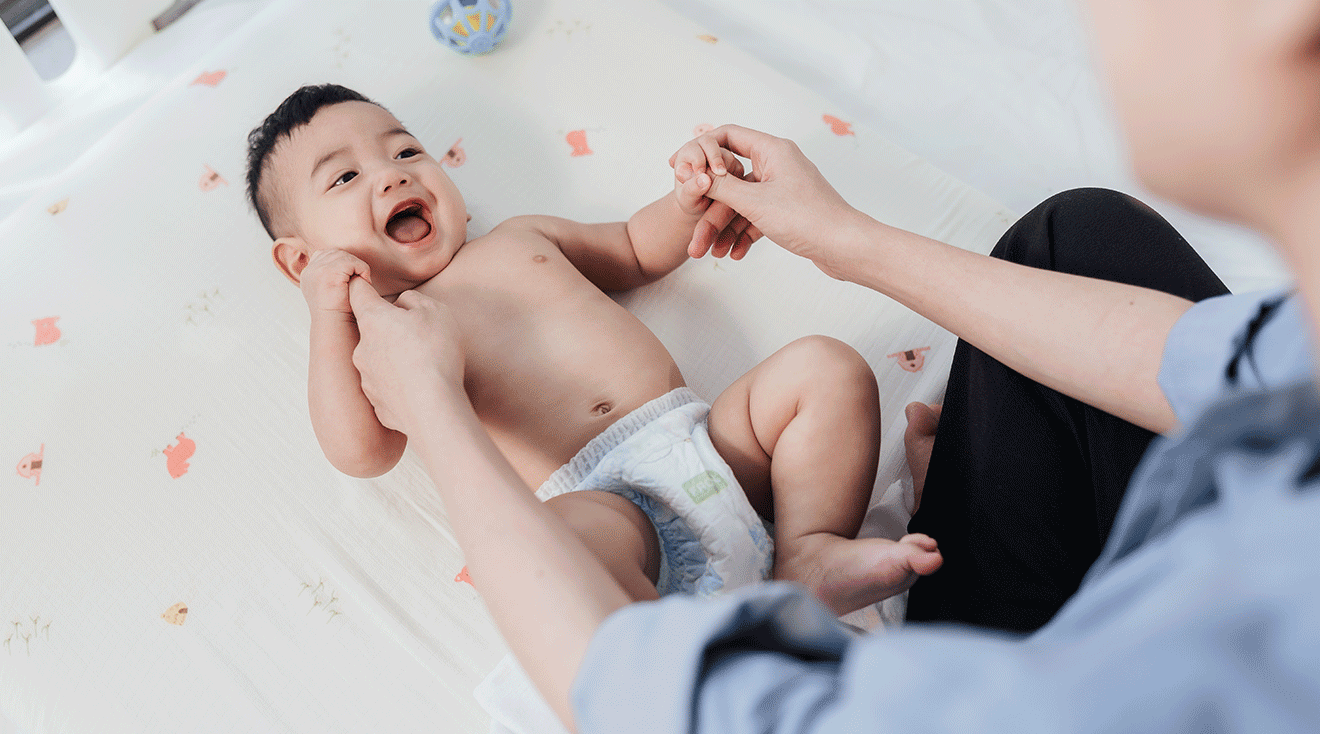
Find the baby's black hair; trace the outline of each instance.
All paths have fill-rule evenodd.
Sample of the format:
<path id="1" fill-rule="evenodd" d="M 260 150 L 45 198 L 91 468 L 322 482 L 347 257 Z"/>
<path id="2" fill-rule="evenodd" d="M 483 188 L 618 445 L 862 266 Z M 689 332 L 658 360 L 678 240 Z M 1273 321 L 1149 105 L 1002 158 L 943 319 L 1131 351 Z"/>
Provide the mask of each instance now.
<path id="1" fill-rule="evenodd" d="M 294 130 L 309 123 L 320 109 L 332 105 L 350 101 L 357 101 L 380 105 L 355 91 L 336 84 L 305 85 L 291 94 L 258 126 L 248 134 L 247 178 L 247 195 L 264 228 L 273 240 L 276 236 L 273 230 L 269 207 L 262 200 L 260 189 L 262 176 L 267 162 L 274 148 L 282 138 L 288 137 Z"/>

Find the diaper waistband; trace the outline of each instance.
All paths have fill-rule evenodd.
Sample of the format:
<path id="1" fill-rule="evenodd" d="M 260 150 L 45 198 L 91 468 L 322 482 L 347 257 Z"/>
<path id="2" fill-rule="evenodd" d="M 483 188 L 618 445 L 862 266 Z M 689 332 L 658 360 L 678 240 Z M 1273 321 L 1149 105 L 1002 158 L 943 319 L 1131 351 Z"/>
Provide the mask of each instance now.
<path id="1" fill-rule="evenodd" d="M 705 403 L 700 396 L 688 387 L 680 387 L 648 402 L 616 421 L 590 441 L 567 463 L 554 472 L 536 491 L 536 496 L 543 501 L 575 490 L 595 468 L 603 458 L 629 438 L 654 420 L 674 410 L 695 402 Z"/>

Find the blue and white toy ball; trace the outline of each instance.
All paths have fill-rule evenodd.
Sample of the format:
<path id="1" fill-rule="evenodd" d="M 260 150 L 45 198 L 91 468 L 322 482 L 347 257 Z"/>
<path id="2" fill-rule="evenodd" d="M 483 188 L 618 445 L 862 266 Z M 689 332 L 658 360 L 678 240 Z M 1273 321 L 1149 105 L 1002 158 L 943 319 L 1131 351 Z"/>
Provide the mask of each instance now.
<path id="1" fill-rule="evenodd" d="M 478 55 L 488 53 L 504 39 L 511 17 L 510 0 L 440 0 L 432 6 L 430 13 L 430 29 L 436 39 L 458 52 L 470 55 Z"/>

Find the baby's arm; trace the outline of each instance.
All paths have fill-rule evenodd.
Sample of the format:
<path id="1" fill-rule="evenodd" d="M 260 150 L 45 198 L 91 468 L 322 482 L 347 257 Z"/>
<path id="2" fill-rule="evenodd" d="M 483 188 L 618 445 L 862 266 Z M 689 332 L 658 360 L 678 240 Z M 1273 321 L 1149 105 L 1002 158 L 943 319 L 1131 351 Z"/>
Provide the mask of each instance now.
<path id="1" fill-rule="evenodd" d="M 379 476 L 393 467 L 402 455 L 407 439 L 402 433 L 381 426 L 372 405 L 362 392 L 359 373 L 352 362 L 352 354 L 359 341 L 359 333 L 348 299 L 348 281 L 356 275 L 369 279 L 369 268 L 364 262 L 344 251 L 332 250 L 315 253 L 301 275 L 301 286 L 311 314 L 308 396 L 310 416 L 317 438 L 329 462 L 343 473 L 362 478 Z"/>
<path id="2" fill-rule="evenodd" d="M 531 229 L 556 243 L 567 257 L 586 277 L 604 291 L 628 290 L 654 281 L 671 272 L 689 258 L 689 245 L 694 239 L 694 229 L 703 219 L 719 228 L 719 237 L 736 241 L 750 224 L 723 204 L 714 203 L 704 195 L 711 183 L 710 176 L 688 176 L 682 181 L 676 180 L 674 191 L 639 210 L 626 222 L 584 224 L 556 217 L 542 216 L 515 217 L 501 226 Z M 733 154 L 723 151 L 728 155 L 722 161 L 729 172 L 739 176 L 742 172 L 742 165 Z"/>

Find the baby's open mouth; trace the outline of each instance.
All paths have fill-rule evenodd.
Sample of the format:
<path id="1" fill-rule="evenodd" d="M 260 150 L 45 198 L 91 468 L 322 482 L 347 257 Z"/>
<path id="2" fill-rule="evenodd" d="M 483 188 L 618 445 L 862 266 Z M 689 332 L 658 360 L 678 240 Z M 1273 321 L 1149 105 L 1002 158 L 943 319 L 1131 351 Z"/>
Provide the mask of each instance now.
<path id="1" fill-rule="evenodd" d="M 396 211 L 389 217 L 385 229 L 388 236 L 400 243 L 409 244 L 421 241 L 431 233 L 432 227 L 426 216 L 425 209 L 420 201 L 413 200 L 401 203 Z"/>

